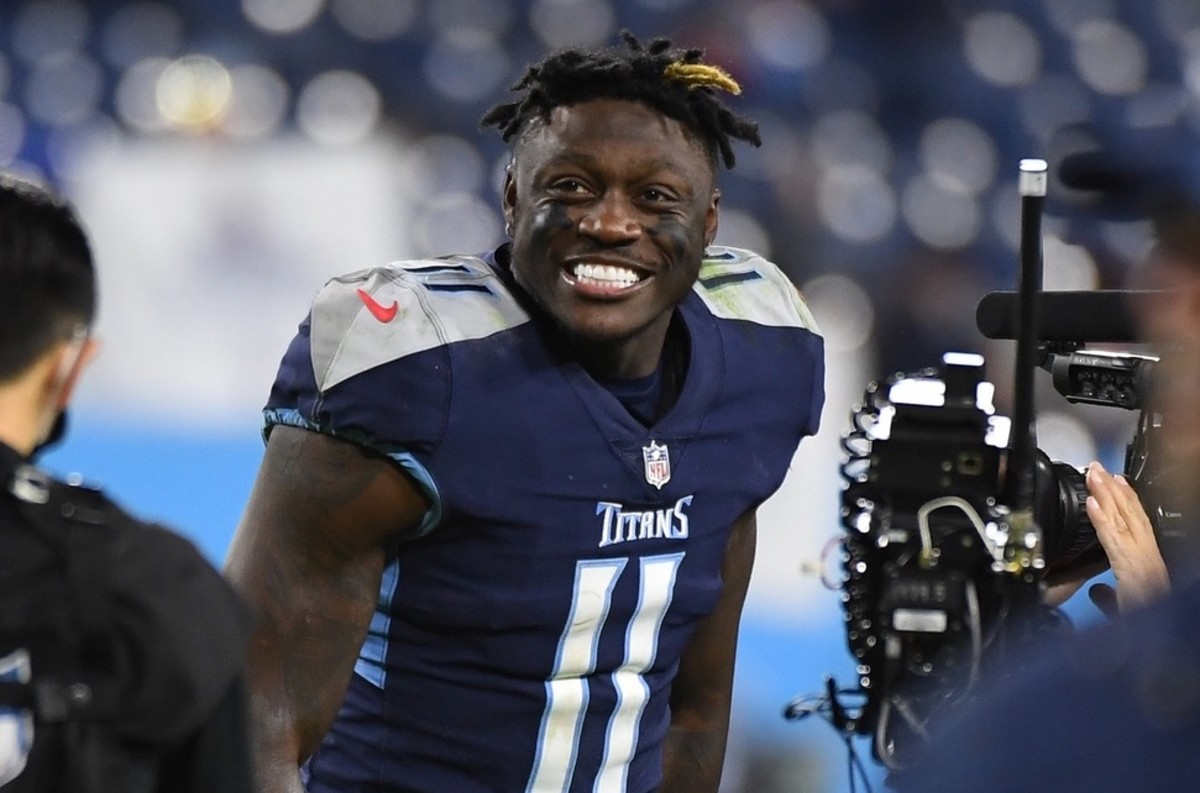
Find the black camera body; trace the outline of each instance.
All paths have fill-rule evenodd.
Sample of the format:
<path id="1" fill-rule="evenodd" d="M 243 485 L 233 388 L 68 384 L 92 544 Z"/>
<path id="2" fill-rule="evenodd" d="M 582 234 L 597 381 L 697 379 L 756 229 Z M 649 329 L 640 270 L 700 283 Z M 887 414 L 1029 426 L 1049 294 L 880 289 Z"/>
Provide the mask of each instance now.
<path id="1" fill-rule="evenodd" d="M 857 665 L 858 683 L 867 700 L 852 724 L 858 732 L 875 734 L 874 755 L 889 765 L 900 765 L 908 732 L 917 730 L 926 713 L 955 697 L 963 681 L 979 674 L 985 631 L 1021 588 L 1036 590 L 1032 567 L 1017 576 L 997 572 L 1002 566 L 1008 518 L 998 498 L 1009 431 L 1007 420 L 994 414 L 980 356 L 947 356 L 945 367 L 870 385 L 852 417 L 851 431 L 843 438 L 847 456 L 843 466 L 844 583 L 842 596 L 848 645 Z"/>
<path id="2" fill-rule="evenodd" d="M 870 384 L 843 437 L 842 598 L 847 643 L 856 663 L 856 686 L 840 690 L 829 676 L 823 696 L 794 699 L 784 711 L 788 719 L 823 714 L 846 741 L 852 765 L 865 778 L 849 736 L 871 735 L 873 756 L 896 773 L 919 759 L 932 719 L 972 698 L 980 680 L 1021 670 L 1030 643 L 1071 626 L 1058 610 L 1042 603 L 1049 572 L 1106 559 L 1086 512 L 1088 494 L 1084 472 L 1037 449 L 1033 378 L 1038 367 L 1051 373 L 1056 390 L 1070 402 L 1141 411 L 1136 433 L 1127 446 L 1124 473 L 1149 514 L 1169 571 L 1175 544 L 1182 558 L 1195 557 L 1184 512 L 1200 513 L 1173 484 L 1170 428 L 1149 397 L 1157 357 L 1086 350 L 1088 342 L 1138 343 L 1130 305 L 1152 306 L 1156 292 L 1101 291 L 1042 291 L 1041 214 L 1047 187 L 1047 162 L 1021 160 L 1018 184 L 1021 206 L 1019 291 L 988 293 L 979 303 L 975 319 L 986 338 L 1016 340 L 1013 419 L 997 415 L 981 355 L 947 353 L 939 367 Z M 847 709 L 844 696 L 854 696 L 862 704 Z"/>
<path id="3" fill-rule="evenodd" d="M 971 694 L 975 682 L 1012 658 L 1010 649 L 1047 632 L 1066 628 L 1063 617 L 1041 603 L 1046 570 L 1092 553 L 1103 556 L 1085 509 L 1087 491 L 1083 473 L 1069 464 L 1054 461 L 1034 446 L 1032 504 L 1025 510 L 1013 509 L 1011 421 L 995 412 L 982 356 L 949 352 L 939 367 L 870 384 L 843 440 L 843 603 L 848 646 L 855 660 L 862 708 L 847 721 L 848 729 L 873 736 L 872 753 L 889 768 L 904 768 L 909 750 L 919 744 L 927 719 Z M 1145 405 L 1142 392 L 1156 358 L 1087 352 L 1055 352 L 1046 347 L 1042 366 L 1055 375 L 1056 387 L 1071 401 L 1134 408 Z M 1127 455 L 1126 475 L 1145 470 L 1158 422 L 1148 408 Z"/>

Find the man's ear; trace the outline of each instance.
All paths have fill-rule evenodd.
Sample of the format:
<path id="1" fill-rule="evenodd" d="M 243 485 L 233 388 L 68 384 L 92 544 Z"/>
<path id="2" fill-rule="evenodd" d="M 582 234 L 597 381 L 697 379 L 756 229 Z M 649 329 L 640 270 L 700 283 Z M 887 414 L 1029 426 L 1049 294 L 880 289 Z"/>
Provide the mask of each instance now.
<path id="1" fill-rule="evenodd" d="M 719 210 L 719 206 L 721 195 L 720 189 L 714 189 L 711 195 L 705 218 L 705 235 L 704 239 L 706 247 L 712 244 L 715 239 L 718 230 Z"/>
<path id="2" fill-rule="evenodd" d="M 1185 296 L 1186 302 L 1187 320 L 1191 327 L 1200 329 L 1200 276 L 1194 272 L 1189 272 L 1188 276 L 1184 278 L 1181 288 Z"/>
<path id="3" fill-rule="evenodd" d="M 502 210 L 505 223 L 506 232 L 511 236 L 515 225 L 516 217 L 517 191 L 515 175 L 515 163 L 510 163 L 506 168 L 502 191 Z"/>
<path id="4" fill-rule="evenodd" d="M 100 342 L 91 337 L 86 337 L 81 340 L 62 343 L 56 351 L 57 360 L 52 369 L 54 376 L 46 385 L 47 397 L 54 400 L 56 409 L 61 410 L 67 406 L 82 373 L 100 351 Z"/>

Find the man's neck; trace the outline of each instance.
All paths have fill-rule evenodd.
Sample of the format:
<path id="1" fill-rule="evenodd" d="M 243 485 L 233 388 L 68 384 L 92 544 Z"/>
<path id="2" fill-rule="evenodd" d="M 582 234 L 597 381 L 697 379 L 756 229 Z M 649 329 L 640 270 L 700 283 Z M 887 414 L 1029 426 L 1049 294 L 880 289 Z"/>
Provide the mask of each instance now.
<path id="1" fill-rule="evenodd" d="M 39 441 L 46 410 L 42 385 L 45 374 L 40 363 L 13 380 L 0 384 L 0 441 L 12 448 L 24 456 L 29 456 L 36 447 Z"/>

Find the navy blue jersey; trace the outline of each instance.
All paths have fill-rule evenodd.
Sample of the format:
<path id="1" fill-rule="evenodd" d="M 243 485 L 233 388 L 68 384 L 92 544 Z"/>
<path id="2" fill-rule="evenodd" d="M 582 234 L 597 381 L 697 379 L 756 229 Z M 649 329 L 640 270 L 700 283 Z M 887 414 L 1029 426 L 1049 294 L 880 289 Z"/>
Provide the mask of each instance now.
<path id="1" fill-rule="evenodd" d="M 743 250 L 711 248 L 696 286 L 677 310 L 690 349 L 683 386 L 673 407 L 647 428 L 560 347 L 553 327 L 531 315 L 509 272 L 491 256 L 412 261 L 355 273 L 327 283 L 286 354 L 266 410 L 267 423 L 296 425 L 363 444 L 390 456 L 422 486 L 432 504 L 417 538 L 396 545 L 385 572 L 378 607 L 339 718 L 305 771 L 309 791 L 652 791 L 659 783 L 671 681 L 697 621 L 713 610 L 721 590 L 720 567 L 730 525 L 778 489 L 801 436 L 815 432 L 823 399 L 823 344 L 798 293 L 775 266 Z"/>

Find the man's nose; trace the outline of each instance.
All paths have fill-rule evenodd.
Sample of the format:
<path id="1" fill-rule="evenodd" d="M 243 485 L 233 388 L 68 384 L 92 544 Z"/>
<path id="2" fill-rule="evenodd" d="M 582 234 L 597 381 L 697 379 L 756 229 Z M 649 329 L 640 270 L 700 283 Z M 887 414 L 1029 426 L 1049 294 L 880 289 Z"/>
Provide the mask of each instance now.
<path id="1" fill-rule="evenodd" d="M 636 210 L 627 197 L 613 193 L 608 193 L 591 205 L 580 220 L 579 229 L 581 233 L 610 244 L 632 241 L 640 237 L 642 232 L 642 226 Z"/>

